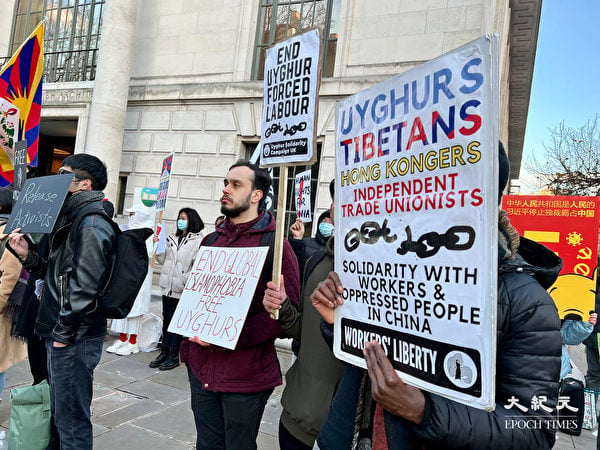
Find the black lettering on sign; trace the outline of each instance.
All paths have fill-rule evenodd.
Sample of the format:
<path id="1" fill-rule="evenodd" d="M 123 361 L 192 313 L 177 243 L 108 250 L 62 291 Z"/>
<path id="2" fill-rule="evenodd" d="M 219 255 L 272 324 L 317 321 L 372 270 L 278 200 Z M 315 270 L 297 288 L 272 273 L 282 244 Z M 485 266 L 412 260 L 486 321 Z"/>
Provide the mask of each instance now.
<path id="1" fill-rule="evenodd" d="M 8 220 L 4 233 L 8 233 L 19 227 L 23 233 L 51 233 L 73 179 L 73 175 L 57 175 L 35 178 L 27 180 L 24 185 L 18 202 L 13 209 L 12 213 Z"/>

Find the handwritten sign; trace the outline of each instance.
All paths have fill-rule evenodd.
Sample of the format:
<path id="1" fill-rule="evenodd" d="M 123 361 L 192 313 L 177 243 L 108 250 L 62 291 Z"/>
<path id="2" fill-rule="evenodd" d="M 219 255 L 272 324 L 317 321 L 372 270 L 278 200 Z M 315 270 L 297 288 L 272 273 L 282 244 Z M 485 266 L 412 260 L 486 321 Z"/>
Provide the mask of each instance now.
<path id="1" fill-rule="evenodd" d="M 163 161 L 162 166 L 156 203 L 155 204 L 157 211 L 161 211 L 165 210 L 168 193 L 174 153 L 170 153 Z"/>
<path id="2" fill-rule="evenodd" d="M 497 182 L 497 147 L 497 37 L 487 36 L 337 103 L 335 229 L 336 255 L 335 268 L 344 286 L 344 306 L 335 309 L 334 350 L 336 357 L 365 368 L 363 354 L 365 343 L 378 340 L 404 382 L 481 409 L 494 407 L 495 343 L 495 309 L 497 293 Z"/>
<path id="3" fill-rule="evenodd" d="M 317 97 L 319 90 L 321 69 L 320 32 L 316 28 L 295 35 L 291 38 L 276 44 L 267 50 L 265 64 L 263 111 L 261 138 L 262 151 L 261 156 L 261 166 L 314 162 L 316 157 L 315 146 L 315 133 L 318 105 Z"/>
<path id="4" fill-rule="evenodd" d="M 50 233 L 53 228 L 68 191 L 73 179 L 73 174 L 67 174 L 63 175 L 57 175 L 28 179 L 25 183 L 20 195 L 18 202 L 14 208 L 9 218 L 5 229 L 5 233 L 9 233 L 16 228 L 21 228 L 21 231 L 27 233 Z"/>
<path id="5" fill-rule="evenodd" d="M 14 166 L 14 178 L 13 185 L 16 193 L 21 191 L 25 183 L 26 178 L 27 174 L 27 140 L 23 140 L 15 143 L 14 152 L 15 165 Z"/>
<path id="6" fill-rule="evenodd" d="M 311 211 L 311 171 L 310 169 L 296 175 L 295 180 L 295 203 L 298 216 L 304 222 L 312 222 Z"/>
<path id="7" fill-rule="evenodd" d="M 223 247 L 201 247 L 169 327 L 168 331 L 190 337 L 197 337 L 203 341 L 230 349 L 235 349 L 267 255 L 268 247 L 237 248 Z"/>
<path id="8" fill-rule="evenodd" d="M 571 314 L 581 319 L 587 321 L 589 317 L 589 311 L 595 309 L 595 296 L 597 275 L 598 235 L 600 212 L 600 198 L 581 196 L 538 196 L 504 195 L 503 200 L 503 208 L 507 213 L 511 222 L 522 236 L 543 244 L 558 255 L 564 263 L 558 278 L 548 290 L 555 302 L 561 319 Z"/>

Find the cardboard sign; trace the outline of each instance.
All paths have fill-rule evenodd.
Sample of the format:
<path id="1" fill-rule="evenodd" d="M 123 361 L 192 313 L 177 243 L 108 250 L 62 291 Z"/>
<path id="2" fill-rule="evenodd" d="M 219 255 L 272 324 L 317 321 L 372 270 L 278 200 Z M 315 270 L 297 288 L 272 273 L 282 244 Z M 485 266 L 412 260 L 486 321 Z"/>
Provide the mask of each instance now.
<path id="1" fill-rule="evenodd" d="M 20 192 L 22 189 L 25 183 L 27 175 L 27 140 L 23 140 L 15 143 L 14 152 L 15 165 L 14 166 L 14 178 L 13 185 L 16 192 Z"/>
<path id="2" fill-rule="evenodd" d="M 190 337 L 195 337 L 209 343 L 230 349 L 235 349 L 267 255 L 269 247 L 201 247 L 168 329 L 168 331 Z"/>
<path id="3" fill-rule="evenodd" d="M 316 157 L 315 146 L 315 131 L 318 114 L 318 95 L 320 83 L 322 55 L 320 49 L 321 40 L 319 30 L 315 28 L 295 35 L 291 38 L 276 44 L 266 51 L 262 126 L 261 135 L 261 166 L 278 165 L 305 164 L 314 162 Z"/>
<path id="4" fill-rule="evenodd" d="M 19 197 L 18 203 L 14 206 L 5 229 L 5 233 L 9 233 L 17 228 L 21 228 L 21 232 L 26 233 L 49 233 L 52 231 L 73 179 L 73 174 L 66 174 L 62 175 L 55 175 L 29 179 L 26 181 Z"/>
<path id="5" fill-rule="evenodd" d="M 312 222 L 311 211 L 311 171 L 310 169 L 296 175 L 295 180 L 295 204 L 298 217 L 301 218 L 302 222 Z"/>
<path id="6" fill-rule="evenodd" d="M 162 165 L 161 173 L 156 204 L 155 204 L 157 211 L 161 211 L 165 210 L 168 193 L 170 179 L 174 154 L 172 151 L 168 156 L 164 158 Z"/>
<path id="7" fill-rule="evenodd" d="M 600 198 L 580 196 L 530 196 L 504 195 L 503 200 L 503 208 L 507 213 L 513 226 L 518 230 L 520 235 L 542 244 L 557 254 L 564 262 L 558 278 L 548 291 L 555 301 L 561 319 L 569 315 L 577 316 L 586 321 L 588 320 L 590 311 L 595 309 L 595 295 L 597 274 L 598 240 L 600 213 Z"/>
<path id="8" fill-rule="evenodd" d="M 497 191 L 497 176 L 498 144 L 497 133 L 498 107 L 497 36 L 489 35 L 337 103 L 336 120 L 335 268 L 344 286 L 344 306 L 335 309 L 334 350 L 336 357 L 365 368 L 363 352 L 366 342 L 378 340 L 400 376 L 407 383 L 481 409 L 492 409 L 494 405 L 497 275 Z"/>

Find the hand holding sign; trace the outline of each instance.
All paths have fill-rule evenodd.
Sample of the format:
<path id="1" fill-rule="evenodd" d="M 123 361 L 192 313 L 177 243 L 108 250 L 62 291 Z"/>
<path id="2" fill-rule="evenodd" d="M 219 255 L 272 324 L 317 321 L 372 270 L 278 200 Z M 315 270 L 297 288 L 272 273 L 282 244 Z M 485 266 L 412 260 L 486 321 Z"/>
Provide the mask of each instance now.
<path id="1" fill-rule="evenodd" d="M 287 297 L 284 284 L 284 276 L 280 274 L 280 285 L 278 286 L 270 280 L 267 284 L 267 288 L 265 291 L 263 299 L 263 305 L 268 312 L 270 312 L 273 310 L 279 310 L 281 306 Z"/>
<path id="2" fill-rule="evenodd" d="M 382 348 L 378 342 L 373 341 L 366 344 L 364 354 L 369 375 L 371 380 L 372 396 L 385 410 L 397 416 L 403 417 L 408 420 L 416 424 L 420 424 L 423 418 L 425 410 L 425 398 L 421 390 L 413 386 L 404 383 L 397 374 Z"/>
<path id="3" fill-rule="evenodd" d="M 303 224 L 302 219 L 298 218 L 297 218 L 295 222 L 291 225 L 290 230 L 292 234 L 294 239 L 302 239 L 305 231 L 305 228 Z"/>
<path id="4" fill-rule="evenodd" d="M 12 249 L 12 253 L 16 256 L 21 260 L 25 260 L 28 254 L 29 250 L 29 244 L 24 234 L 20 233 L 21 228 L 18 228 L 8 235 L 8 246 Z"/>
<path id="5" fill-rule="evenodd" d="M 320 282 L 310 298 L 313 305 L 318 312 L 327 323 L 333 324 L 334 318 L 334 308 L 338 305 L 343 305 L 343 299 L 341 295 L 343 294 L 343 287 L 337 273 L 332 270 L 324 281 Z"/>

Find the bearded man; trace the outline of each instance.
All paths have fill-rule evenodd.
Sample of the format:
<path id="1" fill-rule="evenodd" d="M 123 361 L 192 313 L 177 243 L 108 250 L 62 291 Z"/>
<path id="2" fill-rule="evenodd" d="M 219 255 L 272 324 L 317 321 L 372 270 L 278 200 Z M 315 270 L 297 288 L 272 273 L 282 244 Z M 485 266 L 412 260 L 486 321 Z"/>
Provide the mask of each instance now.
<path id="1" fill-rule="evenodd" d="M 268 256 L 250 305 L 247 316 L 235 349 L 231 350 L 191 338 L 183 341 L 180 352 L 181 359 L 188 368 L 191 391 L 191 404 L 197 431 L 196 449 L 257 449 L 256 441 L 261 419 L 266 403 L 274 388 L 282 383 L 281 375 L 274 342 L 283 330 L 277 320 L 272 320 L 263 306 L 263 298 L 272 270 L 272 258 Z M 273 215 L 265 210 L 265 200 L 271 185 L 271 179 L 267 171 L 247 161 L 241 160 L 231 166 L 224 180 L 223 194 L 221 200 L 221 213 L 227 217 L 217 228 L 215 232 L 207 236 L 201 244 L 219 247 L 257 247 L 269 242 L 272 248 L 275 239 L 265 239 L 264 234 L 272 238 L 276 227 Z M 290 244 L 284 239 L 282 269 L 287 294 L 294 305 L 298 305 L 300 291 L 298 262 Z"/>

